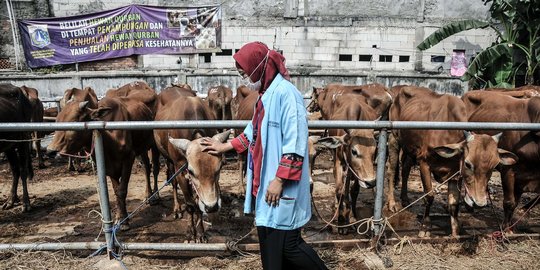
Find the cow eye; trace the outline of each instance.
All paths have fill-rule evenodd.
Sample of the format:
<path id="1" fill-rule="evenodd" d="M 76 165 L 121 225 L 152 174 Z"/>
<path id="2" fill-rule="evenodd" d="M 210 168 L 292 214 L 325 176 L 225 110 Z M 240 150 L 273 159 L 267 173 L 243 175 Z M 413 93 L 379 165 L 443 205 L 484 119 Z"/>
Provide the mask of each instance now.
<path id="1" fill-rule="evenodd" d="M 471 170 L 471 172 L 474 168 L 473 165 L 470 161 L 466 160 L 465 159 L 465 163 L 464 161 L 466 169 Z"/>
<path id="2" fill-rule="evenodd" d="M 351 148 L 351 151 L 352 155 L 357 156 L 359 156 L 359 154 L 357 150 L 353 148 L 352 150 Z"/>

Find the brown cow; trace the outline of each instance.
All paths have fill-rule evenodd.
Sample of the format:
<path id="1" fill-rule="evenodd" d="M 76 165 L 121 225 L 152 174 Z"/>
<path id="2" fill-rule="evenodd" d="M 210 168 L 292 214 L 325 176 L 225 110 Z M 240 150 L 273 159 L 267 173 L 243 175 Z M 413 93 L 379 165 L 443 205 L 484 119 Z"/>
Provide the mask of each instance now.
<path id="1" fill-rule="evenodd" d="M 167 174 L 169 178 L 187 162 L 187 175 L 184 171 L 173 180 L 174 214 L 177 218 L 182 216 L 178 190 L 178 185 L 181 188 L 191 220 L 191 235 L 188 237 L 197 242 L 204 242 L 208 241 L 202 222 L 202 214 L 215 212 L 219 210 L 221 204 L 219 183 L 219 174 L 222 162 L 222 156 L 215 156 L 202 151 L 200 141 L 203 137 L 210 136 L 215 140 L 226 141 L 230 133 L 229 131 L 218 134 L 215 129 L 200 130 L 196 129 L 171 129 L 167 130 L 154 130 L 154 137 L 159 150 L 167 160 Z M 155 120 L 159 121 L 178 120 L 214 120 L 213 114 L 205 103 L 198 97 L 185 96 L 177 89 L 169 88 L 164 90 L 159 94 L 160 104 Z"/>
<path id="2" fill-rule="evenodd" d="M 343 225 L 348 224 L 350 220 L 351 210 L 354 217 L 357 218 L 356 209 L 356 202 L 359 192 L 359 187 L 368 188 L 374 188 L 376 181 L 373 161 L 376 151 L 376 143 L 375 134 L 373 129 L 332 129 L 328 131 L 331 137 L 321 138 L 317 143 L 329 148 L 334 149 L 334 178 L 336 182 L 336 191 L 337 209 L 339 209 L 338 224 Z M 373 108 L 364 102 L 364 98 L 358 95 L 350 94 L 346 94 L 337 96 L 335 101 L 336 109 L 331 116 L 331 120 L 340 120 L 373 121 L 380 117 Z M 338 228 L 338 233 L 343 234 L 348 233 L 348 228 Z M 352 187 L 350 187 L 350 180 L 353 179 Z"/>
<path id="3" fill-rule="evenodd" d="M 127 217 L 126 199 L 128 185 L 134 160 L 136 156 L 147 152 L 151 145 L 152 139 L 152 130 L 108 130 L 102 132 L 106 174 L 111 180 L 116 198 L 116 222 L 120 221 Z M 99 101 L 97 110 L 88 107 L 89 102 L 69 102 L 58 116 L 58 122 L 84 122 L 93 120 L 104 121 L 153 121 L 152 111 L 142 102 L 128 98 L 105 98 Z M 90 149 L 92 142 L 92 131 L 56 131 L 54 138 L 48 149 L 52 151 L 57 151 L 72 154 L 77 153 L 84 148 Z M 121 229 L 129 229 L 128 220 L 122 224 Z"/>
<path id="4" fill-rule="evenodd" d="M 152 112 L 152 119 L 154 119 L 158 104 L 158 100 L 156 92 L 145 82 L 141 81 L 137 81 L 125 85 L 116 89 L 111 89 L 106 92 L 106 97 L 124 97 L 144 103 Z M 152 197 L 152 194 L 158 190 L 158 179 L 160 167 L 159 160 L 159 153 L 152 136 L 151 137 L 150 146 L 151 144 L 150 152 L 152 159 L 152 169 L 154 181 L 153 180 L 154 188 L 151 187 L 150 174 L 150 160 L 147 153 L 141 153 L 140 157 L 145 170 L 146 188 L 146 198 L 152 200 L 148 201 L 152 204 L 159 200 L 159 194 L 157 194 Z M 153 134 L 151 130 L 144 131 L 140 130 L 139 132 L 147 132 Z M 144 134 L 145 137 L 148 137 L 148 134 Z"/>
<path id="5" fill-rule="evenodd" d="M 85 89 L 73 88 L 65 90 L 64 94 L 62 98 L 59 103 L 61 111 L 69 102 L 73 101 L 78 102 L 88 101 L 88 104 L 89 108 L 97 108 L 97 105 L 98 101 L 97 96 L 92 88 L 88 87 L 83 88 Z"/>
<path id="6" fill-rule="evenodd" d="M 248 120 L 246 119 L 241 119 L 237 118 L 238 116 L 238 112 L 240 104 L 244 99 L 246 97 L 251 94 L 257 94 L 257 92 L 251 90 L 247 87 L 244 85 L 242 85 L 237 88 L 236 94 L 232 100 L 231 103 L 231 110 L 233 119 L 238 120 Z"/>
<path id="7" fill-rule="evenodd" d="M 214 112 L 216 120 L 232 120 L 231 109 L 232 92 L 230 88 L 225 86 L 221 85 L 219 86 L 210 88 L 206 99 L 210 108 Z"/>
<path id="8" fill-rule="evenodd" d="M 60 107 L 60 110 L 62 110 L 71 102 L 79 103 L 82 102 L 87 102 L 85 106 L 91 109 L 96 109 L 98 105 L 98 101 L 97 96 L 94 91 L 91 87 L 85 87 L 84 89 L 74 88 L 69 89 L 65 90 L 64 94 L 62 98 L 59 103 Z M 75 161 L 72 157 L 68 157 L 68 171 L 75 171 Z M 90 146 L 86 146 L 88 147 L 81 152 L 76 155 L 84 155 L 84 151 L 90 151 Z M 79 170 L 81 170 L 80 159 L 76 159 L 79 163 Z M 57 117 L 57 122 L 59 122 L 58 119 Z"/>
<path id="9" fill-rule="evenodd" d="M 538 169 L 540 146 L 539 131 L 519 131 L 507 130 L 502 133 L 499 147 L 506 150 L 511 151 L 517 155 L 518 162 L 514 166 L 500 168 L 504 197 L 503 205 L 504 209 L 504 218 L 503 227 L 505 230 L 512 231 L 511 223 L 514 211 L 520 200 L 521 196 L 524 192 L 531 192 L 540 193 L 540 170 Z M 498 93 L 494 93 L 490 95 L 463 96 L 470 102 L 477 104 L 476 109 L 470 113 L 469 121 L 474 122 L 506 122 L 529 123 L 540 123 L 540 97 L 533 97 L 529 99 L 518 99 Z M 482 133 L 491 134 L 498 131 L 487 131 Z M 531 207 L 535 205 L 534 201 L 525 207 Z"/>
<path id="10" fill-rule="evenodd" d="M 30 102 L 32 109 L 32 113 L 31 122 L 43 122 L 44 112 L 43 104 L 39 98 L 39 95 L 37 89 L 29 87 L 23 85 L 20 87 L 23 92 L 28 98 Z M 41 139 L 49 132 L 42 132 L 35 131 L 32 132 L 33 146 L 36 151 L 36 155 L 38 159 L 38 168 L 45 168 L 44 160 L 43 156 L 43 152 L 41 148 Z"/>
<path id="11" fill-rule="evenodd" d="M 0 153 L 4 152 L 7 158 L 12 172 L 12 184 L 9 198 L 2 206 L 3 210 L 11 208 L 16 204 L 20 202 L 17 192 L 18 184 L 20 178 L 23 190 L 23 211 L 26 212 L 30 210 L 30 203 L 27 186 L 27 178 L 32 178 L 33 174 L 30 153 L 31 144 L 27 141 L 20 141 L 30 139 L 30 132 L 0 132 Z M 20 88 L 10 84 L 0 84 L 0 122 L 4 123 L 11 122 L 30 122 L 32 115 L 32 108 L 28 99 Z"/>
<path id="12" fill-rule="evenodd" d="M 387 89 L 382 84 L 352 85 L 329 84 L 324 88 L 313 88 L 311 105 L 307 108 L 310 112 L 319 111 L 321 112 L 322 118 L 327 120 L 331 118 L 334 110 L 339 107 L 335 103 L 337 97 L 346 94 L 355 94 L 361 96 L 364 103 L 368 104 L 370 106 L 375 110 L 377 115 L 383 116 L 382 119 L 386 119 L 387 112 L 389 107 L 392 102 L 392 98 Z"/>
<path id="13" fill-rule="evenodd" d="M 458 218 L 460 195 L 460 188 L 463 178 L 463 184 L 465 191 L 464 201 L 471 207 L 477 206 L 482 207 L 487 205 L 487 185 L 493 169 L 499 164 L 509 165 L 515 162 L 515 154 L 496 148 L 500 136 L 475 135 L 459 130 L 404 130 L 393 130 L 394 136 L 403 149 L 404 154 L 415 160 L 419 163 L 421 176 L 424 192 L 429 194 L 425 198 L 426 206 L 419 236 L 423 237 L 428 236 L 431 225 L 429 214 L 435 196 L 431 193 L 432 187 L 431 173 L 438 182 L 444 182 L 448 179 L 448 209 L 451 216 L 451 235 L 456 237 L 459 233 L 459 225 Z M 389 117 L 391 121 L 437 121 L 464 122 L 468 119 L 465 106 L 461 100 L 455 96 L 438 94 L 426 88 L 412 86 L 403 88 L 396 98 L 390 109 Z M 408 174 L 404 175 L 402 190 L 406 191 Z M 388 171 L 393 171 L 395 164 L 390 164 Z M 397 155 L 397 153 L 390 151 L 389 155 Z M 459 173 L 458 177 L 451 177 Z M 388 194 L 389 199 L 393 194 Z"/>

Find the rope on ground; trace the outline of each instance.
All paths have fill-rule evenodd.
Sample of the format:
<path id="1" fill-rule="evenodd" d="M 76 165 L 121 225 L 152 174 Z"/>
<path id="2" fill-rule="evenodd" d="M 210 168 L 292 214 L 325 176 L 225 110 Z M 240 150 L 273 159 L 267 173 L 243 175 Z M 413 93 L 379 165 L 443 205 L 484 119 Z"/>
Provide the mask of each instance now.
<path id="1" fill-rule="evenodd" d="M 255 231 L 256 227 L 253 227 L 248 233 L 241 237 L 234 240 L 228 241 L 226 243 L 227 248 L 231 251 L 234 251 L 241 255 L 241 256 L 246 257 L 252 256 L 254 254 L 247 252 L 243 251 L 237 246 L 239 242 L 240 242 L 248 236 Z"/>
<path id="2" fill-rule="evenodd" d="M 502 224 L 499 223 L 499 230 L 492 233 L 490 236 L 491 241 L 497 244 L 497 250 L 501 252 L 505 251 L 508 249 L 507 244 L 511 243 L 510 242 L 507 236 L 505 235 L 507 235 L 506 231 L 509 231 L 513 229 L 530 211 L 538 202 L 540 200 L 540 196 L 537 196 L 535 200 L 526 210 L 512 225 L 508 226 L 505 228 L 503 228 Z M 490 203 L 491 203 L 492 211 L 494 211 L 493 206 L 493 204 L 491 198 L 491 194 L 488 192 Z"/>
<path id="3" fill-rule="evenodd" d="M 111 233 L 111 240 L 114 244 L 112 245 L 118 247 L 118 253 L 111 251 L 112 257 L 119 261 L 123 268 L 127 269 L 125 265 L 123 264 L 122 259 L 124 249 L 122 244 L 118 238 L 117 233 L 120 229 L 122 224 L 131 218 L 146 205 L 148 201 L 155 197 L 163 188 L 171 183 L 173 179 L 177 176 L 187 168 L 188 163 L 187 162 L 182 166 L 157 190 L 149 197 L 144 200 L 139 206 L 126 217 L 112 226 L 108 229 L 105 229 L 103 225 L 102 230 L 105 233 Z M 112 224 L 112 221 L 104 221 L 102 214 L 95 210 L 93 210 L 88 213 L 98 213 L 104 226 L 106 222 L 107 223 Z M 102 246 L 97 250 L 91 256 L 97 255 L 104 251 L 107 247 Z"/>

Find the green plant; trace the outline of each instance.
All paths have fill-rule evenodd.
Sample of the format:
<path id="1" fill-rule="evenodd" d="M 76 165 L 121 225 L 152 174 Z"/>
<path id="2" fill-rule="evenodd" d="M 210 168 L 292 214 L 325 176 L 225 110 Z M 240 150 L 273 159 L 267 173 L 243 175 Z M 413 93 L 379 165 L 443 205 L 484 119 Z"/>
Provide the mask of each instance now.
<path id="1" fill-rule="evenodd" d="M 420 50 L 425 50 L 435 45 L 448 37 L 460 32 L 472 29 L 485 28 L 489 27 L 494 30 L 497 35 L 497 40 L 489 47 L 479 53 L 469 65 L 466 73 L 461 79 L 466 80 L 471 80 L 474 88 L 491 87 L 501 87 L 506 88 L 513 87 L 517 84 L 533 84 L 539 80 L 537 70 L 540 60 L 540 1 L 536 0 L 482 0 L 485 5 L 491 5 L 489 10 L 492 18 L 488 21 L 474 20 L 468 20 L 453 22 L 440 28 L 416 47 Z"/>

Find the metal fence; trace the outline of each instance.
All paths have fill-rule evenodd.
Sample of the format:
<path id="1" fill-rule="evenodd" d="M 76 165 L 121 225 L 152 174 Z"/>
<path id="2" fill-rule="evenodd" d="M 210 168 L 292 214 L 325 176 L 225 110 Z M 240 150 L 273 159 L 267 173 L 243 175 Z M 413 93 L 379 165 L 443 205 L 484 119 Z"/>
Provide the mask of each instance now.
<path id="1" fill-rule="evenodd" d="M 105 170 L 104 154 L 101 131 L 107 130 L 176 129 L 199 128 L 244 128 L 249 121 L 159 121 L 109 122 L 95 121 L 80 123 L 71 122 L 61 123 L 0 123 L 0 132 L 13 131 L 42 131 L 65 130 L 92 130 L 94 135 L 95 159 L 97 166 L 98 184 L 100 200 L 100 205 L 106 242 L 39 243 L 20 243 L 0 244 L 0 250 L 14 249 L 19 250 L 78 250 L 106 248 L 110 258 L 117 247 L 127 250 L 155 250 L 178 251 L 228 251 L 229 247 L 225 243 L 195 244 L 191 243 L 125 243 L 120 244 L 113 241 L 112 232 L 112 224 Z M 435 122 L 361 121 L 309 121 L 309 128 L 318 129 L 341 128 L 368 129 L 380 129 L 378 144 L 379 149 L 377 158 L 376 183 L 377 188 L 373 218 L 375 222 L 373 230 L 376 237 L 381 234 L 382 224 L 376 222 L 382 219 L 382 213 L 386 154 L 387 134 L 388 129 L 400 129 L 475 130 L 540 130 L 540 123 L 454 122 Z"/>

